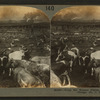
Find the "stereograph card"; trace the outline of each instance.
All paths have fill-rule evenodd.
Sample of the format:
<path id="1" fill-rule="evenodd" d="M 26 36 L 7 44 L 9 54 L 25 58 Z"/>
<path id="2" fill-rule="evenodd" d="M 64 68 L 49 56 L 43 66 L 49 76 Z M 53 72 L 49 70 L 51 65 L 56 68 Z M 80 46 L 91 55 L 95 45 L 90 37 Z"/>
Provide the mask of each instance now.
<path id="1" fill-rule="evenodd" d="M 83 5 L 71 4 L 69 3 L 65 5 L 63 4 L 59 5 L 55 4 L 54 5 L 44 4 L 33 4 L 28 3 L 26 4 L 1 4 L 0 7 L 0 97 L 27 97 L 25 96 L 31 97 L 42 96 L 49 97 L 47 96 L 60 97 L 60 96 L 67 97 L 79 97 L 83 96 L 86 97 L 90 96 L 93 97 L 100 96 L 100 88 L 99 90 L 100 84 L 100 5 L 87 5 L 83 4 Z"/>

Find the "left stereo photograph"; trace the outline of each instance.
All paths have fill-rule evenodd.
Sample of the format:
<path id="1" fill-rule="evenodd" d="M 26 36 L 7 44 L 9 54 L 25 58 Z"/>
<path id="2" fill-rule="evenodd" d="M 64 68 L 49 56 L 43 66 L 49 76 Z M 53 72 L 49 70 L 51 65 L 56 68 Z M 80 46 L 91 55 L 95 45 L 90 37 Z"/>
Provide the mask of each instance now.
<path id="1" fill-rule="evenodd" d="M 50 23 L 49 19 L 46 14 L 42 11 L 38 9 L 33 7 L 15 6 L 0 6 L 0 88 L 38 88 L 46 88 L 50 86 Z"/>

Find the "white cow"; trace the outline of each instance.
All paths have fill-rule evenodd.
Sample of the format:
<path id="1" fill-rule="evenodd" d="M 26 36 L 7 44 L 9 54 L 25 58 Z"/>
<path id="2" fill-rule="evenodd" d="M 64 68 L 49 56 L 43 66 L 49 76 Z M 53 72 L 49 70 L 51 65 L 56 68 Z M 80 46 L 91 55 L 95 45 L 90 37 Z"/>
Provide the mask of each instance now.
<path id="1" fill-rule="evenodd" d="M 68 54 L 72 57 L 74 57 L 74 59 L 78 56 L 72 51 L 68 51 Z"/>
<path id="2" fill-rule="evenodd" d="M 18 50 L 20 51 L 15 51 L 9 54 L 9 59 L 18 60 L 22 60 L 22 58 L 24 55 L 25 57 L 24 52 L 23 50 Z"/>
<path id="3" fill-rule="evenodd" d="M 91 55 L 91 59 L 96 59 L 100 60 L 100 51 L 96 51 L 96 52 L 91 53 L 90 57 Z"/>
<path id="4" fill-rule="evenodd" d="M 69 50 L 70 51 L 63 51 L 69 54 L 67 55 L 69 55 L 75 59 L 76 57 L 77 59 L 77 56 L 74 52 Z M 57 62 L 60 57 L 61 55 L 62 57 L 62 52 L 61 52 L 56 59 Z M 63 56 L 64 56 L 64 55 L 63 54 Z"/>
<path id="5" fill-rule="evenodd" d="M 73 47 L 72 49 L 71 47 L 71 51 L 76 52 L 77 56 L 79 56 L 79 49 L 77 47 Z"/>
<path id="6" fill-rule="evenodd" d="M 91 62 L 94 61 L 94 63 L 95 61 L 94 66 L 100 65 L 100 50 L 99 50 L 97 51 L 96 51 L 92 53 L 91 52 L 90 58 L 91 56 Z M 92 66 L 92 71 L 91 75 L 93 75 L 94 68 Z"/>
<path id="7" fill-rule="evenodd" d="M 20 51 L 15 51 L 11 53 L 7 56 L 9 56 L 9 61 L 12 60 L 22 60 L 22 58 L 24 55 L 25 57 L 24 52 L 23 50 L 18 50 Z M 9 75 L 10 77 L 13 70 L 13 68 L 9 68 Z"/>

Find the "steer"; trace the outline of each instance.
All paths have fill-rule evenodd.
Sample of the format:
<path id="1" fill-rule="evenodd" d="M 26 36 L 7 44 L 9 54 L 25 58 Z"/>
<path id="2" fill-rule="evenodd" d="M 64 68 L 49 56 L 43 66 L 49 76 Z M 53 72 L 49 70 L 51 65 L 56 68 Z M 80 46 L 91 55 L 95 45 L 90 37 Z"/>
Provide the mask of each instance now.
<path id="1" fill-rule="evenodd" d="M 24 52 L 23 50 L 18 50 L 20 51 L 15 51 L 9 54 L 9 59 L 20 60 L 24 59 L 23 58 L 24 55 L 25 57 Z"/>
<path id="2" fill-rule="evenodd" d="M 39 71 L 38 70 L 40 78 L 45 85 L 46 87 L 50 87 L 50 69 L 49 65 L 45 64 L 37 64 L 38 69 Z"/>
<path id="3" fill-rule="evenodd" d="M 44 83 L 47 88 L 49 86 L 49 82 L 50 78 L 49 80 L 50 74 L 49 76 L 50 69 L 49 71 L 49 66 L 45 64 L 38 64 L 38 66 L 35 62 L 31 61 L 19 60 L 12 60 L 11 63 L 12 66 L 14 70 L 13 69 L 14 79 L 16 79 L 16 77 L 18 81 L 17 75 L 18 73 L 19 75 L 23 73 L 22 72 L 24 72 L 26 76 L 27 73 L 25 73 L 25 71 L 28 72 L 28 74 L 32 75 L 30 77 L 32 76 L 41 81 L 43 85 Z M 19 73 L 22 68 L 23 70 L 21 72 L 21 73 Z M 26 79 L 27 79 L 27 78 L 25 75 Z M 22 81 L 23 83 L 23 78 Z"/>
<path id="4" fill-rule="evenodd" d="M 74 60 L 78 57 L 77 56 L 73 51 L 67 50 L 69 51 L 64 51 L 60 53 L 56 59 L 56 61 L 61 61 L 59 62 L 64 61 L 65 61 L 65 65 L 67 61 L 68 64 L 69 62 L 69 70 L 71 73 Z"/>
<path id="5" fill-rule="evenodd" d="M 3 74 L 7 77 L 9 73 L 9 68 L 6 67 L 6 66 L 8 62 L 8 57 L 7 56 L 4 56 L 0 57 L 0 74 Z"/>
<path id="6" fill-rule="evenodd" d="M 94 68 L 94 75 L 96 83 L 96 84 L 100 86 L 100 66 L 96 68 Z"/>
<path id="7" fill-rule="evenodd" d="M 34 74 L 33 76 L 30 71 L 31 70 L 28 70 L 30 64 L 29 63 L 31 62 L 27 61 L 29 62 L 21 60 L 11 60 L 13 61 L 9 62 L 11 64 L 9 64 L 12 68 L 13 66 L 13 72 L 12 70 L 13 74 L 14 81 L 15 79 L 16 81 L 20 86 L 20 87 L 24 88 L 25 87 L 31 88 L 29 87 L 45 87 L 45 86 L 41 80 L 38 76 Z M 34 69 L 34 72 L 38 71 Z M 34 65 L 35 67 L 35 64 Z"/>
<path id="8" fill-rule="evenodd" d="M 22 60 L 25 55 L 24 52 L 25 54 L 24 50 L 18 50 L 20 51 L 15 51 L 11 53 L 8 55 L 9 59 L 9 62 L 7 66 L 9 69 L 9 76 L 13 75 L 12 74 L 12 70 L 13 70 L 12 64 L 11 66 L 12 61 L 16 60 L 20 61 L 18 60 Z"/>
<path id="9" fill-rule="evenodd" d="M 70 57 L 66 60 L 63 56 L 63 54 L 62 54 L 58 55 L 58 56 L 56 60 L 56 62 L 52 63 L 52 67 L 51 68 L 58 77 L 61 78 L 63 86 L 64 85 L 67 83 L 63 81 L 67 81 L 65 80 L 66 78 L 65 77 L 69 75 L 71 70 L 70 69 L 71 62 L 70 59 L 71 61 Z M 65 76 L 64 73 L 66 72 L 67 72 Z M 67 57 L 68 57 L 68 56 L 67 55 Z M 68 79 L 67 78 L 67 80 L 68 80 Z"/>
<path id="10" fill-rule="evenodd" d="M 91 67 L 89 66 L 90 60 L 90 56 L 91 55 L 87 54 L 87 52 L 82 52 L 80 55 L 79 60 L 79 64 L 82 68 L 84 73 L 85 76 L 85 74 L 89 76 L 91 75 Z"/>
<path id="11" fill-rule="evenodd" d="M 34 75 L 34 76 L 28 71 L 21 67 L 18 67 L 13 70 L 14 76 L 14 77 L 19 85 L 21 86 L 19 87 L 25 88 L 26 87 L 30 88 L 35 87 L 45 87 L 44 83 L 43 85 L 42 82 L 38 77 Z"/>
<path id="12" fill-rule="evenodd" d="M 91 60 L 89 64 L 89 65 L 91 68 L 92 69 L 91 74 L 93 75 L 94 68 L 100 67 L 100 51 L 98 51 L 100 50 L 96 51 L 92 53 L 91 52 L 90 58 L 91 56 Z"/>
<path id="13" fill-rule="evenodd" d="M 34 76 L 35 75 L 39 77 L 45 85 L 47 87 L 51 86 L 50 85 L 50 80 L 49 82 L 50 78 L 50 69 L 49 65 L 45 64 L 36 64 L 35 62 L 31 62 L 27 68 L 28 71 Z"/>

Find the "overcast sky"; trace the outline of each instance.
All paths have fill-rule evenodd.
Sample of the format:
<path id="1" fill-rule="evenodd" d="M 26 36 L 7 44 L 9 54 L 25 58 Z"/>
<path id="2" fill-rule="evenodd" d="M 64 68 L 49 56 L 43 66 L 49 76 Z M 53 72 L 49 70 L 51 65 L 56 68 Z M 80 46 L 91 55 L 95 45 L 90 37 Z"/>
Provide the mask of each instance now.
<path id="1" fill-rule="evenodd" d="M 71 7 L 63 9 L 58 12 L 53 16 L 52 21 L 60 21 L 75 20 L 82 20 L 80 21 L 85 20 L 100 20 L 100 6 L 73 6 L 75 7 Z"/>
<path id="2" fill-rule="evenodd" d="M 46 14 L 42 12 L 42 11 L 35 8 L 30 7 L 18 6 L 0 6 L 0 21 L 4 21 L 13 20 L 22 20 L 25 14 L 31 12 L 34 14 L 38 14 L 39 15 L 35 17 L 35 20 L 43 21 L 46 22 L 44 21 L 49 21 L 48 17 L 45 15 Z"/>

